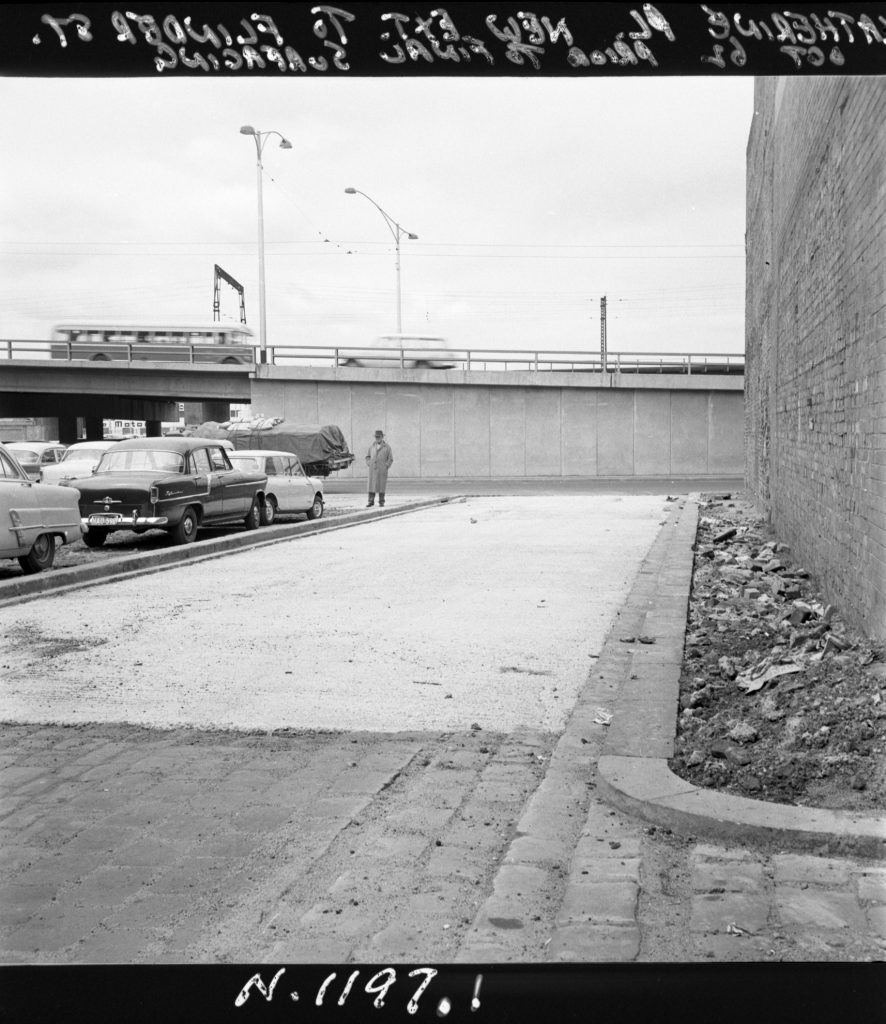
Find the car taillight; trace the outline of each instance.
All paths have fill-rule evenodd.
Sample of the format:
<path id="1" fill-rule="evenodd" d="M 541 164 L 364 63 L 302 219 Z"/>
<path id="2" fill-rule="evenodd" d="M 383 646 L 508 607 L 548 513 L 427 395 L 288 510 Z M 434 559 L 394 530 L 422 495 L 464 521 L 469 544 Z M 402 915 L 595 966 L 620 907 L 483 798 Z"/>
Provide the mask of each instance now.
<path id="1" fill-rule="evenodd" d="M 156 504 L 159 499 L 159 489 L 157 485 L 153 485 L 150 487 L 149 498 L 151 504 Z"/>

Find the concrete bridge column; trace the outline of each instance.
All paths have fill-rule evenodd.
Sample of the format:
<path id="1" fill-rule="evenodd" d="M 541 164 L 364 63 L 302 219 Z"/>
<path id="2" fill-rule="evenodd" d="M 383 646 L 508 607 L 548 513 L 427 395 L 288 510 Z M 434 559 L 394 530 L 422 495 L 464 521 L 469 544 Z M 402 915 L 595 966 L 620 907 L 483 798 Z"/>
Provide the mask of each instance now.
<path id="1" fill-rule="evenodd" d="M 149 419 L 145 421 L 146 429 L 146 436 L 151 437 L 157 437 L 162 436 L 162 420 Z"/>
<path id="2" fill-rule="evenodd" d="M 103 417 L 85 416 L 85 422 L 86 440 L 99 440 L 103 439 Z"/>
<path id="3" fill-rule="evenodd" d="M 79 438 L 78 431 L 78 418 L 75 416 L 58 416 L 58 439 L 60 443 L 67 445 L 77 442 Z"/>

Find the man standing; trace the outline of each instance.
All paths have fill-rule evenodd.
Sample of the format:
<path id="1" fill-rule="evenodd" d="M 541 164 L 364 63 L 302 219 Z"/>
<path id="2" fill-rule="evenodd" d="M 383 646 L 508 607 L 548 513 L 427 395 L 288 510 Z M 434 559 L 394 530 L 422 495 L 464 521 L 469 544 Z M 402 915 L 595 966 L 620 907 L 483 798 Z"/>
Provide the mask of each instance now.
<path id="1" fill-rule="evenodd" d="M 382 430 L 375 430 L 375 439 L 370 447 L 366 457 L 366 463 L 368 467 L 368 498 L 367 507 L 374 506 L 375 493 L 379 494 L 379 507 L 385 506 L 385 495 L 388 470 L 393 461 L 392 449 L 385 440 Z"/>

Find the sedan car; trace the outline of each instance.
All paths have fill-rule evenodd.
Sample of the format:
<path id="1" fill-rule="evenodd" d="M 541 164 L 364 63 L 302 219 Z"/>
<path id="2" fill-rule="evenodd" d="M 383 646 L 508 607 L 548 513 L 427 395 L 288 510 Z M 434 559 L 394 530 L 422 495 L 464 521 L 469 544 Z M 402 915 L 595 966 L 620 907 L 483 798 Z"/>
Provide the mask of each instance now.
<path id="1" fill-rule="evenodd" d="M 223 442 L 206 438 L 146 437 L 117 443 L 104 454 L 91 476 L 67 482 L 79 490 L 81 520 L 86 532 L 83 539 L 90 548 L 102 546 L 110 532 L 126 530 L 142 533 L 152 529 L 161 529 L 170 533 L 176 543 L 191 543 L 202 526 L 242 523 L 248 530 L 261 526 L 265 497 L 266 474 L 232 467 Z"/>
<path id="2" fill-rule="evenodd" d="M 69 543 L 80 538 L 82 534 L 77 491 L 38 483 L 32 480 L 8 449 L 0 444 L 0 520 L 5 525 L 0 531 L 0 557 L 17 559 L 24 573 L 34 574 L 53 565 L 57 542 Z"/>
<path id="3" fill-rule="evenodd" d="M 32 479 L 39 480 L 43 469 L 60 461 L 64 455 L 66 446 L 56 442 L 24 441 L 6 442 L 5 447 L 12 452 L 19 464 Z"/>
<path id="4" fill-rule="evenodd" d="M 450 369 L 458 366 L 459 358 L 451 349 L 446 339 L 437 336 L 395 334 L 378 337 L 368 347 L 340 350 L 338 354 L 339 365 L 344 366 L 391 368 L 415 368 Z"/>
<path id="5" fill-rule="evenodd" d="M 41 480 L 45 483 L 60 483 L 64 480 L 68 480 L 89 475 L 98 463 L 104 452 L 115 445 L 117 441 L 109 440 L 82 441 L 71 445 L 66 449 L 60 462 L 44 466 L 41 473 Z"/>
<path id="6" fill-rule="evenodd" d="M 270 525 L 278 514 L 306 513 L 308 519 L 319 519 L 324 513 L 324 495 L 322 479 L 307 475 L 297 455 L 282 451 L 248 449 L 228 453 L 233 467 L 248 471 L 266 474 L 267 480 L 263 510 L 263 524 Z"/>

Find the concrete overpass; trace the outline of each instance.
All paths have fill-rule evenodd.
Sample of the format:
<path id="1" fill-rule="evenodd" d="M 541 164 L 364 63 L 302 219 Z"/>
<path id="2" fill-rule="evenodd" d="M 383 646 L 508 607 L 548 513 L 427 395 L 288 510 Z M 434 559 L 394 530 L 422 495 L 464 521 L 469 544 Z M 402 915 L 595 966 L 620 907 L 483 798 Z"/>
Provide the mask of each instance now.
<path id="1" fill-rule="evenodd" d="M 251 400 L 250 377 L 251 367 L 242 365 L 172 362 L 141 362 L 134 364 L 80 360 L 60 361 L 15 359 L 0 361 L 0 417 L 55 417 L 59 420 L 58 439 L 69 444 L 77 439 L 77 417 L 85 418 L 88 438 L 101 438 L 103 418 L 146 420 L 148 434 L 159 434 L 161 422 L 179 421 L 179 402 L 198 402 L 216 413 L 205 418 L 228 419 L 230 403 L 245 403 Z"/>
<path id="2" fill-rule="evenodd" d="M 159 432 L 161 420 L 178 419 L 178 401 L 216 403 L 217 414 L 206 418 L 225 419 L 229 403 L 250 403 L 254 413 L 281 417 L 294 424 L 337 423 L 359 459 L 339 477 L 363 476 L 362 453 L 378 427 L 385 430 L 395 451 L 397 476 L 402 478 L 587 477 L 677 476 L 702 478 L 744 475 L 743 375 L 496 370 L 444 370 L 354 367 L 73 361 L 15 360 L 0 361 L 0 416 L 57 416 L 60 440 L 72 440 L 77 416 L 85 416 L 92 435 L 103 417 L 146 419 L 149 432 Z"/>

